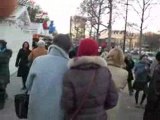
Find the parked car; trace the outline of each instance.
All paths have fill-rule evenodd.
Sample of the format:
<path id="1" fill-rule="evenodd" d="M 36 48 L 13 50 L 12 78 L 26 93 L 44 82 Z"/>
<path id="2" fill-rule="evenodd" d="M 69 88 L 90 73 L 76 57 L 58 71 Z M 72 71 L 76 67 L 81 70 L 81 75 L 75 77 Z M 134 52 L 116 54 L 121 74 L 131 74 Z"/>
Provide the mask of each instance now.
<path id="1" fill-rule="evenodd" d="M 152 61 L 154 60 L 156 53 L 154 52 L 145 52 L 145 53 L 148 57 L 149 60 Z"/>

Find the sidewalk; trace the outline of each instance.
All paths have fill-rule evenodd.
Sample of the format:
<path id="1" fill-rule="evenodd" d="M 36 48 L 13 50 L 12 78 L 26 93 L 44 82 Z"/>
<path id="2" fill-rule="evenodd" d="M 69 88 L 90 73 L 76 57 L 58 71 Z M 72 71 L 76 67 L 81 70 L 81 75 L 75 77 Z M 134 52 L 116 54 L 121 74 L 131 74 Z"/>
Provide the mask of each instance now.
<path id="1" fill-rule="evenodd" d="M 19 120 L 16 116 L 14 106 L 14 95 L 19 94 L 17 93 L 22 93 L 21 89 L 22 85 L 21 78 L 17 78 L 15 73 L 11 78 L 11 82 L 8 86 L 7 88 L 8 96 L 9 96 L 7 101 L 6 102 L 5 107 L 4 109 L 0 111 L 0 120 Z M 128 96 L 127 92 L 123 92 L 125 93 L 122 93 L 123 99 L 121 103 L 120 104 L 121 107 L 119 119 L 117 120 L 143 120 L 143 114 L 144 110 L 142 109 L 135 108 L 134 99 L 134 97 L 132 97 Z M 128 89 L 124 90 L 127 91 L 127 90 Z"/>
<path id="2" fill-rule="evenodd" d="M 21 83 L 21 79 L 16 77 L 16 75 L 15 73 L 12 77 L 11 75 L 11 81 L 7 88 L 8 98 L 6 101 L 5 108 L 2 110 L 0 110 L 0 120 L 19 120 L 16 116 L 15 112 L 14 103 L 14 95 L 19 94 L 17 93 L 21 93 L 24 91 L 21 91 L 22 84 Z"/>

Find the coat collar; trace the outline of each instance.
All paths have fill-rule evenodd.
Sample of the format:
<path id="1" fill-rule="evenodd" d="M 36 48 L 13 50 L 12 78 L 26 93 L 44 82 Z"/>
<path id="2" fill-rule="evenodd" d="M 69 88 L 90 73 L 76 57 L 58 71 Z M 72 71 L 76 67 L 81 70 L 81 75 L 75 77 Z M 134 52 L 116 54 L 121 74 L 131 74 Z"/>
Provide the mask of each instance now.
<path id="1" fill-rule="evenodd" d="M 48 53 L 49 55 L 60 56 L 64 58 L 69 60 L 69 55 L 61 48 L 55 45 L 51 45 L 48 49 Z"/>
<path id="2" fill-rule="evenodd" d="M 107 62 L 102 58 L 98 56 L 82 56 L 84 57 L 80 57 L 74 58 L 70 60 L 69 59 L 68 66 L 70 68 L 75 67 L 86 64 L 94 64 L 98 65 L 102 67 L 107 67 Z"/>

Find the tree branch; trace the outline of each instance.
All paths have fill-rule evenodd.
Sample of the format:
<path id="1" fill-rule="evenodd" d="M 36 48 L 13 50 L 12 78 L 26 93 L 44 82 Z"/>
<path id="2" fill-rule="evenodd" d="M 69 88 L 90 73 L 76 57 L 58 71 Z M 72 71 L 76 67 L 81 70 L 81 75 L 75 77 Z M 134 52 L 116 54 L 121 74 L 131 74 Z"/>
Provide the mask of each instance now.
<path id="1" fill-rule="evenodd" d="M 132 5 L 131 6 L 133 9 L 141 19 L 141 16 L 139 12 L 140 11 L 137 11 L 135 7 Z"/>
<path id="2" fill-rule="evenodd" d="M 143 9 L 141 5 L 139 0 L 136 0 L 137 3 L 141 9 Z"/>
<path id="3" fill-rule="evenodd" d="M 100 25 L 106 28 L 108 28 L 108 26 L 101 23 Z"/>
<path id="4" fill-rule="evenodd" d="M 151 8 L 150 7 L 148 15 L 144 20 L 144 21 L 148 19 L 150 16 L 151 12 Z"/>

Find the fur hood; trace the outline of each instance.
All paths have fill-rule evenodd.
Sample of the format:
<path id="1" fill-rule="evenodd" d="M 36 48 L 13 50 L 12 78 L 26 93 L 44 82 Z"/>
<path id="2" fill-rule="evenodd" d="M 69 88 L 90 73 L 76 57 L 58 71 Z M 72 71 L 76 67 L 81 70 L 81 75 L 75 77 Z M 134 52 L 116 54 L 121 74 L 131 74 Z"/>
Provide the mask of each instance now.
<path id="1" fill-rule="evenodd" d="M 96 64 L 102 67 L 107 67 L 107 62 L 102 58 L 98 56 L 82 56 L 84 57 L 80 57 L 74 58 L 69 60 L 68 65 L 69 68 L 75 67 L 80 65 L 87 64 L 92 64 L 90 63 Z"/>

